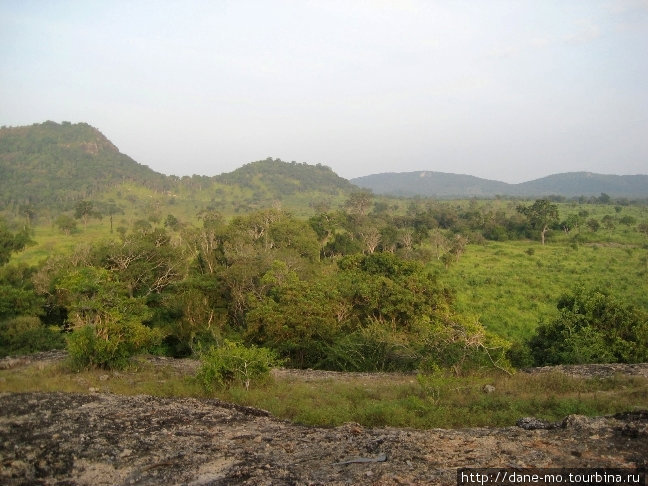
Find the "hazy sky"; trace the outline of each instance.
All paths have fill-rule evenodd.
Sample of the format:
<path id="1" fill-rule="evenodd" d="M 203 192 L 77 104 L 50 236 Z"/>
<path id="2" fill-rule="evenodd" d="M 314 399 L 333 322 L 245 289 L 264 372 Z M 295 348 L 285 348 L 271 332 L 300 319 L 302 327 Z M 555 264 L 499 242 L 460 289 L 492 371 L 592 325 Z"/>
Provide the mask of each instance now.
<path id="1" fill-rule="evenodd" d="M 421 170 L 463 173 L 515 183 L 558 172 L 581 171 L 623 174 L 648 173 L 648 0 L 523 0 L 243 1 L 60 1 L 0 0 L 0 125 L 16 126 L 49 120 L 88 123 L 98 128 L 123 152 L 158 171 L 169 174 L 218 174 L 269 156 L 288 161 L 324 163 L 346 178 L 379 172 Z"/>

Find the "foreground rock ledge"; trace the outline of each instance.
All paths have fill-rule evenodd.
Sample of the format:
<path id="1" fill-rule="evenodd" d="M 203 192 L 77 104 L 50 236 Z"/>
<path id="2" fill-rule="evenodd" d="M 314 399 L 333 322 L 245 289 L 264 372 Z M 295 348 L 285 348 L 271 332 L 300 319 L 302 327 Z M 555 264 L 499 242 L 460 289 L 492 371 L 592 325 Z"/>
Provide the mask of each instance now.
<path id="1" fill-rule="evenodd" d="M 354 423 L 335 428 L 302 427 L 272 418 L 263 411 L 224 403 L 217 400 L 167 399 L 144 396 L 131 397 L 106 394 L 29 393 L 21 394 L 0 393 L 0 485 L 230 485 L 455 484 L 455 470 L 460 467 L 645 467 L 648 463 L 648 413 L 640 412 L 600 418 L 568 417 L 559 428 L 527 430 L 519 427 L 450 430 L 366 429 Z M 352 462 L 357 458 L 365 458 L 375 462 Z"/>

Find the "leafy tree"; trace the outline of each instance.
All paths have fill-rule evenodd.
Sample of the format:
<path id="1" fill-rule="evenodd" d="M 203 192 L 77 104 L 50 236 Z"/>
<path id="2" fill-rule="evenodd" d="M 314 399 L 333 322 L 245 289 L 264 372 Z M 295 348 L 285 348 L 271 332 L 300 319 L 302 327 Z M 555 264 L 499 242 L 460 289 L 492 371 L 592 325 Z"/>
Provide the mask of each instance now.
<path id="1" fill-rule="evenodd" d="M 348 232 L 341 232 L 334 235 L 333 241 L 329 241 L 324 247 L 323 252 L 325 256 L 339 256 L 356 254 L 362 251 L 361 243 L 356 240 Z"/>
<path id="2" fill-rule="evenodd" d="M 598 220 L 594 218 L 590 218 L 586 223 L 589 229 L 593 232 L 597 232 L 600 228 L 601 224 Z"/>
<path id="3" fill-rule="evenodd" d="M 468 239 L 462 235 L 456 234 L 452 240 L 452 244 L 448 252 L 454 256 L 456 262 L 458 262 L 461 256 L 465 251 L 466 247 L 468 243 Z"/>
<path id="4" fill-rule="evenodd" d="M 637 223 L 637 219 L 632 216 L 628 215 L 623 215 L 619 220 L 620 223 L 627 226 L 631 226 Z"/>
<path id="5" fill-rule="evenodd" d="M 254 303 L 247 315 L 247 337 L 277 350 L 281 355 L 290 359 L 293 365 L 301 368 L 315 366 L 323 357 L 323 349 L 333 342 L 343 323 L 343 318 L 347 315 L 334 312 L 340 305 L 340 297 L 331 281 L 324 278 L 311 282 L 302 280 L 282 262 L 274 262 L 273 267 L 263 278 L 263 283 L 267 289 L 266 296 Z"/>
<path id="6" fill-rule="evenodd" d="M 222 215 L 215 211 L 210 211 L 202 215 L 202 227 L 197 229 L 191 229 L 184 232 L 184 238 L 190 250 L 194 254 L 196 261 L 196 266 L 201 273 L 214 274 L 218 271 L 220 265 L 225 265 L 224 244 L 227 238 L 226 229 Z"/>
<path id="7" fill-rule="evenodd" d="M 42 313 L 43 299 L 34 290 L 32 282 L 32 277 L 35 269 L 22 264 L 18 265 L 9 264 L 0 268 L 0 320 L 11 318 L 17 316 L 36 316 Z"/>
<path id="8" fill-rule="evenodd" d="M 162 307 L 167 319 L 163 325 L 168 332 L 164 342 L 168 352 L 174 356 L 181 357 L 195 354 L 203 347 L 212 345 L 221 341 L 227 321 L 227 293 L 222 281 L 214 278 L 210 275 L 194 275 L 175 284 L 171 290 L 163 295 Z"/>
<path id="9" fill-rule="evenodd" d="M 67 236 L 77 231 L 77 225 L 75 219 L 70 216 L 66 214 L 62 214 L 57 217 L 55 223 L 60 230 Z"/>
<path id="10" fill-rule="evenodd" d="M 142 298 L 133 298 L 128 296 L 128 291 L 111 271 L 91 267 L 82 267 L 70 272 L 61 278 L 56 287 L 57 291 L 62 297 L 68 308 L 68 324 L 74 330 L 68 338 L 68 350 L 73 366 L 79 368 L 91 367 L 112 368 L 123 367 L 132 355 L 149 348 L 160 342 L 162 336 L 159 331 L 148 328 L 143 324 L 153 316 Z"/>
<path id="11" fill-rule="evenodd" d="M 32 242 L 29 232 L 26 228 L 20 232 L 14 233 L 8 229 L 4 220 L 0 217 L 0 266 L 6 264 L 9 260 L 12 253 L 21 251 L 24 247 Z"/>
<path id="12" fill-rule="evenodd" d="M 172 214 L 168 214 L 164 222 L 164 226 L 171 229 L 172 230 L 176 231 L 181 228 L 180 227 L 180 223 L 178 219 L 173 215 Z"/>
<path id="13" fill-rule="evenodd" d="M 517 211 L 527 217 L 528 221 L 532 228 L 539 231 L 540 233 L 542 245 L 545 245 L 545 236 L 553 224 L 557 223 L 559 219 L 558 206 L 545 199 L 541 199 L 536 201 L 530 206 L 518 205 Z"/>
<path id="14" fill-rule="evenodd" d="M 398 239 L 399 237 L 398 230 L 395 226 L 391 224 L 387 224 L 380 229 L 380 235 L 379 250 L 385 252 L 394 253 L 398 246 Z"/>
<path id="15" fill-rule="evenodd" d="M 430 241 L 432 245 L 435 250 L 435 254 L 438 260 L 440 260 L 442 255 L 444 254 L 445 250 L 448 245 L 448 241 L 447 239 L 441 230 L 437 228 L 433 230 L 430 234 Z"/>
<path id="16" fill-rule="evenodd" d="M 571 230 L 577 229 L 581 225 L 583 220 L 579 215 L 575 214 L 570 214 L 567 218 L 560 223 L 561 227 L 562 227 L 565 234 L 569 234 Z"/>
<path id="17" fill-rule="evenodd" d="M 99 217 L 100 213 L 95 210 L 93 201 L 82 200 L 78 201 L 75 207 L 75 218 L 83 221 L 84 225 L 84 229 L 87 229 L 87 222 L 90 217 Z"/>
<path id="18" fill-rule="evenodd" d="M 637 230 L 647 236 L 648 236 L 648 222 L 642 222 L 637 225 Z"/>
<path id="19" fill-rule="evenodd" d="M 344 206 L 348 211 L 351 214 L 362 216 L 366 216 L 370 208 L 373 201 L 373 193 L 369 190 L 361 190 L 352 192 L 347 200 L 344 204 Z"/>
<path id="20" fill-rule="evenodd" d="M 179 281 L 186 275 L 186 264 L 180 249 L 172 244 L 169 235 L 162 229 L 156 229 L 149 232 L 132 233 L 125 236 L 121 242 L 111 241 L 96 245 L 92 253 L 92 257 L 96 265 L 102 267 L 115 273 L 127 289 L 130 297 L 148 296 L 161 293 L 164 289 L 175 282 Z"/>
<path id="21" fill-rule="evenodd" d="M 607 214 L 602 217 L 601 222 L 605 228 L 609 230 L 614 229 L 615 225 L 616 226 L 615 222 L 615 218 L 611 215 Z"/>

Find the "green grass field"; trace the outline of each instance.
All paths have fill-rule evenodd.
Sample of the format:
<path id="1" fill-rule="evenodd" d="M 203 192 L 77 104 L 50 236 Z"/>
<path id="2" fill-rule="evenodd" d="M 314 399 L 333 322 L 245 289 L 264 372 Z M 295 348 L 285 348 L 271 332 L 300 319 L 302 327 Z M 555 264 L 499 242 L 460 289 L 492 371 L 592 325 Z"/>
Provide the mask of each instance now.
<path id="1" fill-rule="evenodd" d="M 542 247 L 538 242 L 519 241 L 505 242 L 489 242 L 484 245 L 471 245 L 461 260 L 446 271 L 437 261 L 431 264 L 438 268 L 442 280 L 456 291 L 456 304 L 459 311 L 479 316 L 481 322 L 490 330 L 510 339 L 520 339 L 530 336 L 538 323 L 555 313 L 555 304 L 559 296 L 579 284 L 606 289 L 628 302 L 648 309 L 647 267 L 642 260 L 648 251 L 632 246 L 605 242 L 584 244 L 574 248 L 565 243 L 549 243 Z"/>

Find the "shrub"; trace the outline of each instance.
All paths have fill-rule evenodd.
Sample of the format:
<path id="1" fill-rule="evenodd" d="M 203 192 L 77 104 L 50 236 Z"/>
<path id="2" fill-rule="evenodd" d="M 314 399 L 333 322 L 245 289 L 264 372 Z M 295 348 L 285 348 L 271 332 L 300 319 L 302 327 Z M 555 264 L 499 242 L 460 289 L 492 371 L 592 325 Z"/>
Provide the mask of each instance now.
<path id="1" fill-rule="evenodd" d="M 513 367 L 518 368 L 525 368 L 530 367 L 534 365 L 534 360 L 527 342 L 513 342 L 511 346 L 506 353 L 506 356 L 510 362 Z"/>
<path id="2" fill-rule="evenodd" d="M 366 327 L 343 336 L 326 350 L 326 357 L 318 364 L 318 368 L 329 369 L 343 371 L 365 372 L 410 371 L 416 369 L 420 360 L 420 356 L 413 344 L 409 342 L 409 336 L 404 333 L 394 333 L 376 320 Z"/>
<path id="3" fill-rule="evenodd" d="M 67 338 L 67 347 L 71 366 L 75 369 L 92 368 L 118 369 L 126 366 L 130 358 L 135 354 L 146 350 L 160 343 L 163 334 L 157 329 L 151 329 L 139 323 L 125 322 L 113 322 L 102 326 L 86 325 L 72 332 Z"/>
<path id="4" fill-rule="evenodd" d="M 35 316 L 17 316 L 0 323 L 0 356 L 5 356 L 11 354 L 18 355 L 63 348 L 65 345 L 63 334 L 59 331 L 43 326 L 39 318 Z"/>
<path id="5" fill-rule="evenodd" d="M 599 289 L 587 290 L 581 287 L 571 293 L 563 295 L 558 302 L 559 315 L 552 321 L 540 325 L 530 341 L 531 351 L 538 365 L 567 363 L 566 364 L 620 362 L 630 363 L 648 361 L 648 315 L 643 310 L 623 303 Z"/>
<path id="6" fill-rule="evenodd" d="M 202 365 L 197 374 L 197 379 L 206 391 L 210 392 L 217 388 L 226 388 L 236 384 L 243 385 L 247 391 L 253 382 L 259 382 L 268 378 L 271 368 L 281 364 L 275 353 L 267 348 L 253 346 L 247 347 L 241 344 L 226 340 L 221 347 L 212 347 L 201 356 Z"/>

